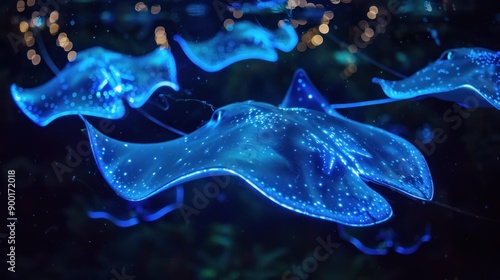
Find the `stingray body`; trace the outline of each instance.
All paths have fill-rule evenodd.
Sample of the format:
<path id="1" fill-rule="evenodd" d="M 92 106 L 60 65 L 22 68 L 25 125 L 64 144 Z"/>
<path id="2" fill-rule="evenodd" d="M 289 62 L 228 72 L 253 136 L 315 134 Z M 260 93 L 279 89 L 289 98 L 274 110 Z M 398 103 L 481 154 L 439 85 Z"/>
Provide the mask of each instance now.
<path id="1" fill-rule="evenodd" d="M 93 47 L 80 52 L 75 60 L 68 63 L 58 75 L 44 84 L 34 88 L 22 88 L 15 84 L 11 85 L 11 93 L 18 106 L 32 121 L 41 126 L 45 126 L 54 120 L 63 116 L 80 114 L 113 119 L 118 119 L 124 116 L 126 111 L 125 101 L 133 108 L 140 108 L 159 87 L 166 86 L 178 91 L 177 75 L 175 62 L 170 50 L 159 48 L 143 56 L 134 56 L 121 54 L 99 47 Z"/>
<path id="2" fill-rule="evenodd" d="M 181 183 L 204 177 L 220 175 L 233 175 L 241 178 L 263 195 L 279 205 L 299 213 L 352 226 L 364 226 L 379 223 L 388 219 L 392 214 L 391 208 L 385 199 L 365 184 L 369 181 L 387 186 L 409 196 L 425 200 L 432 200 L 433 192 L 432 180 L 426 163 L 421 153 L 406 140 L 378 128 L 348 120 L 329 108 L 329 114 L 320 109 L 330 107 L 312 85 L 303 71 L 299 70 L 281 107 L 261 102 L 249 101 L 228 105 L 215 111 L 211 120 L 202 127 L 184 137 L 160 143 L 144 144 L 122 142 L 105 136 L 85 120 L 92 148 L 99 169 L 112 188 L 122 197 L 129 200 L 142 200 Z M 294 106 L 304 98 L 309 99 L 302 108 Z"/>
<path id="3" fill-rule="evenodd" d="M 445 51 L 438 60 L 434 62 L 407 78 L 399 81 L 389 81 L 378 78 L 373 78 L 373 82 L 379 84 L 387 96 L 396 99 L 407 99 L 420 96 L 429 95 L 437 98 L 462 104 L 468 107 L 494 107 L 500 110 L 500 52 L 496 52 L 482 48 L 459 48 Z"/>
<path id="4" fill-rule="evenodd" d="M 278 56 L 276 49 L 286 52 L 290 51 L 295 47 L 298 42 L 298 36 L 294 28 L 289 24 L 285 24 L 275 30 L 269 30 L 259 25 L 246 21 L 233 23 L 229 28 L 219 32 L 211 39 L 201 42 L 193 42 L 184 40 L 180 35 L 176 35 L 172 38 L 178 42 L 185 53 L 192 62 L 202 69 L 208 72 L 216 72 L 232 64 L 243 60 L 256 59 L 273 62 L 278 61 Z"/>

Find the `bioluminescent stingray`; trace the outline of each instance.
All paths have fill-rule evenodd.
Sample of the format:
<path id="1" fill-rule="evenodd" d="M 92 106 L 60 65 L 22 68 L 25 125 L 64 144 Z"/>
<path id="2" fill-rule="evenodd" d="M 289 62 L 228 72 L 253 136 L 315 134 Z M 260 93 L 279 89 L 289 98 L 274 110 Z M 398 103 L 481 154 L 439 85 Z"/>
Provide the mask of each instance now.
<path id="1" fill-rule="evenodd" d="M 122 227 L 130 227 L 139 224 L 141 221 L 148 222 L 154 221 L 160 218 L 178 208 L 183 201 L 184 195 L 183 187 L 179 185 L 175 190 L 175 202 L 166 206 L 165 206 L 165 201 L 172 200 L 170 192 L 163 192 L 146 200 L 140 201 L 128 201 L 126 209 L 118 209 L 117 213 L 112 213 L 111 208 L 116 208 L 117 203 L 113 200 L 113 205 L 108 207 L 102 211 L 87 211 L 89 218 L 96 219 L 105 219 L 110 221 L 117 226 Z"/>
<path id="2" fill-rule="evenodd" d="M 385 199 L 366 185 L 364 181 L 369 181 L 386 186 L 409 196 L 424 200 L 431 200 L 433 195 L 433 183 L 426 163 L 420 152 L 404 139 L 377 128 L 349 120 L 332 111 L 328 114 L 320 110 L 325 99 L 306 79 L 294 81 L 284 101 L 279 108 L 263 102 L 250 101 L 228 105 L 215 111 L 210 121 L 200 128 L 184 137 L 160 143 L 146 144 L 129 143 L 110 138 L 97 130 L 84 119 L 88 132 L 93 153 L 101 173 L 117 194 L 128 200 L 142 200 L 184 182 L 204 177 L 220 175 L 233 175 L 241 178 L 270 200 L 288 209 L 310 216 L 354 226 L 365 226 L 383 222 L 391 217 L 392 209 Z M 300 103 L 305 98 L 309 99 L 307 103 Z"/>
<path id="3" fill-rule="evenodd" d="M 430 241 L 431 237 L 430 232 L 430 225 L 425 226 L 425 231 L 416 238 L 411 241 L 404 242 L 394 229 L 390 227 L 376 228 L 372 227 L 368 228 L 358 228 L 346 227 L 340 224 L 338 226 L 338 231 L 341 238 L 349 242 L 365 254 L 374 255 L 386 255 L 392 250 L 397 253 L 406 255 L 415 253 L 423 243 Z M 361 237 L 357 237 L 360 233 L 356 232 L 360 230 L 365 231 L 364 236 L 369 236 L 374 241 L 368 242 L 363 242 Z"/>
<path id="4" fill-rule="evenodd" d="M 428 95 L 438 98 L 463 104 L 468 107 L 494 107 L 500 110 L 500 52 L 496 52 L 481 48 L 459 48 L 445 51 L 438 60 L 417 72 L 410 77 L 399 81 L 389 81 L 378 78 L 373 78 L 373 82 L 379 84 L 387 96 L 396 99 L 407 99 L 419 96 Z"/>
<path id="5" fill-rule="evenodd" d="M 285 24 L 273 31 L 271 31 L 248 21 L 244 21 L 235 23 L 227 29 L 216 34 L 213 38 L 203 42 L 188 42 L 178 35 L 174 35 L 174 39 L 178 42 L 189 59 L 200 68 L 208 72 L 216 72 L 236 62 L 248 59 L 257 59 L 274 62 L 279 58 L 275 49 L 287 52 L 291 51 L 295 47 L 298 42 L 298 36 L 294 29 L 291 25 Z"/>
<path id="6" fill-rule="evenodd" d="M 19 108 L 33 121 L 41 126 L 45 126 L 58 117 L 76 114 L 88 115 L 112 119 L 118 119 L 124 116 L 126 110 L 124 102 L 128 102 L 131 107 L 139 108 L 148 100 L 152 93 L 160 87 L 166 86 L 178 91 L 176 67 L 174 59 L 170 51 L 166 49 L 159 48 L 148 54 L 136 57 L 121 54 L 98 47 L 94 47 L 80 52 L 73 62 L 68 63 L 58 75 L 46 83 L 36 88 L 21 88 L 14 84 L 11 87 L 11 93 Z"/>

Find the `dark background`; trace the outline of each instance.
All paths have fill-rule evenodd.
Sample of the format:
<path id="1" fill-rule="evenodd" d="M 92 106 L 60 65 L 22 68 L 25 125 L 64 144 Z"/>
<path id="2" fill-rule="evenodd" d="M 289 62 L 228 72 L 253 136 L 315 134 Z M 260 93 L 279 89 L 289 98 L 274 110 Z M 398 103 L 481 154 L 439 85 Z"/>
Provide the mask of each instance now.
<path id="1" fill-rule="evenodd" d="M 37 3 L 20 14 L 16 9 L 16 1 L 2 1 L 0 66 L 1 94 L 1 126 L 0 159 L 4 181 L 1 192 L 2 218 L 6 211 L 6 186 L 7 170 L 16 170 L 16 273 L 7 272 L 11 279 L 118 279 L 123 270 L 136 279 L 281 279 L 283 273 L 313 254 L 319 237 L 341 243 L 339 247 L 309 275 L 309 279 L 499 279 L 500 219 L 500 111 L 491 108 L 477 109 L 455 130 L 443 120 L 443 115 L 454 104 L 432 98 L 381 105 L 338 110 L 350 118 L 396 132 L 413 143 L 422 127 L 442 128 L 449 140 L 437 145 L 434 153 L 426 157 L 435 185 L 434 201 L 460 209 L 455 211 L 430 203 L 422 203 L 375 186 L 393 205 L 395 218 L 380 226 L 399 232 L 399 242 L 411 245 L 422 235 L 427 225 L 431 230 L 432 239 L 412 255 L 399 255 L 391 250 L 384 256 L 367 256 L 339 237 L 335 223 L 303 216 L 277 206 L 234 177 L 227 188 L 187 224 L 178 210 L 156 221 L 123 229 L 106 220 L 91 220 L 86 215 L 87 210 L 104 208 L 116 215 L 131 215 L 126 203 L 118 198 L 102 178 L 91 156 L 82 156 L 82 162 L 59 180 L 52 167 L 53 162 L 66 162 L 67 147 L 76 148 L 81 141 L 86 141 L 81 120 L 74 116 L 58 119 L 46 127 L 39 127 L 22 114 L 12 100 L 9 89 L 12 82 L 24 87 L 34 87 L 51 79 L 54 75 L 43 61 L 36 67 L 26 58 L 27 47 L 10 45 L 8 34 L 20 34 L 17 22 L 41 6 Z M 305 69 L 317 87 L 333 103 L 351 102 L 383 98 L 384 94 L 379 87 L 371 83 L 371 77 L 398 78 L 357 57 L 357 72 L 348 78 L 341 75 L 346 66 L 335 60 L 333 55 L 342 48 L 327 37 L 321 46 L 302 52 L 279 53 L 279 61 L 275 63 L 254 60 L 237 63 L 215 73 L 204 72 L 190 62 L 172 38 L 174 33 L 201 40 L 211 37 L 221 28 L 222 22 L 209 0 L 204 2 L 209 9 L 204 17 L 188 16 L 185 1 L 144 2 L 148 5 L 162 4 L 162 15 L 145 19 L 136 17 L 133 1 L 80 1 L 59 4 L 61 31 L 68 33 L 76 51 L 99 45 L 118 52 L 136 55 L 148 53 L 155 48 L 154 28 L 160 25 L 165 27 L 177 65 L 180 92 L 176 93 L 163 89 L 158 91 L 178 99 L 187 98 L 203 100 L 218 107 L 235 102 L 251 99 L 278 105 L 284 96 L 295 70 L 300 67 Z M 500 47 L 500 4 L 494 1 L 401 1 L 383 34 L 379 34 L 362 52 L 373 59 L 405 75 L 410 75 L 435 60 L 447 49 L 463 47 L 482 47 L 497 51 Z M 213 110 L 199 102 L 170 100 L 170 107 L 166 112 L 147 104 L 144 109 L 166 123 L 186 132 L 192 131 L 209 119 Z M 324 0 L 326 10 L 333 10 L 335 17 L 329 24 L 331 33 L 347 43 L 354 43 L 352 27 L 365 18 L 370 5 L 389 6 L 386 1 L 355 1 L 335 5 Z M 127 119 L 113 122 L 117 127 L 113 137 L 134 142 L 151 142 L 172 139 L 175 135 L 153 124 L 134 110 Z M 60 69 L 66 64 L 65 52 L 55 45 L 55 38 L 46 30 L 41 30 L 41 35 L 51 57 Z M 271 29 L 287 14 L 257 14 L 244 17 Z M 185 185 L 186 201 L 191 202 L 194 188 L 202 189 L 210 179 L 193 181 Z M 1 234 L 2 274 L 6 271 L 7 241 Z M 296 29 L 299 36 L 319 23 L 312 21 Z M 101 21 L 100 14 L 108 10 L 115 18 L 110 22 Z M 427 29 L 436 29 L 440 42 L 439 47 Z M 491 218 L 497 222 L 479 219 L 459 211 Z M 357 233 L 368 243 L 375 234 Z M 434 8 L 432 12 L 425 11 L 425 2 L 429 2 Z M 224 18 L 231 18 L 231 13 L 224 13 Z M 160 102 L 155 94 L 150 100 Z"/>

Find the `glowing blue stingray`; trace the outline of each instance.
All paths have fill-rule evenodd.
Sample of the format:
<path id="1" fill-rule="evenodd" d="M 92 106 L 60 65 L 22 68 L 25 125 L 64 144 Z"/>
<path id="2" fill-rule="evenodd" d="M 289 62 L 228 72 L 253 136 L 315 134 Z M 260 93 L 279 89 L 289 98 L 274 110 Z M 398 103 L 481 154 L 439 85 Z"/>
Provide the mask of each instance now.
<path id="1" fill-rule="evenodd" d="M 114 211 L 108 208 L 116 208 L 117 202 L 113 200 L 113 205 L 101 211 L 87 211 L 89 218 L 96 219 L 105 219 L 110 221 L 120 227 L 130 227 L 139 224 L 141 221 L 148 222 L 154 221 L 160 218 L 178 208 L 183 201 L 184 195 L 183 186 L 176 186 L 176 195 L 175 202 L 166 206 L 165 206 L 165 201 L 171 199 L 171 193 L 166 191 L 159 194 L 146 200 L 128 202 L 125 209 L 118 209 L 116 213 L 111 213 Z M 127 213 L 126 209 L 127 207 L 129 211 Z"/>
<path id="2" fill-rule="evenodd" d="M 406 140 L 378 128 L 348 120 L 330 109 L 330 115 L 321 110 L 325 98 L 306 79 L 293 81 L 284 102 L 278 107 L 262 102 L 250 101 L 228 105 L 215 111 L 210 121 L 197 130 L 181 138 L 160 143 L 146 144 L 127 143 L 110 138 L 97 130 L 85 120 L 93 153 L 99 168 L 105 179 L 118 194 L 128 200 L 141 200 L 184 182 L 204 177 L 220 175 L 234 175 L 241 178 L 270 200 L 288 209 L 310 216 L 354 226 L 365 226 L 383 222 L 392 216 L 392 209 L 384 198 L 367 186 L 364 180 L 387 186 L 409 196 L 430 201 L 433 195 L 433 183 L 426 163 L 420 152 Z M 302 103 L 304 96 L 309 102 Z"/>
<path id="3" fill-rule="evenodd" d="M 276 30 L 271 31 L 260 26 L 247 21 L 237 22 L 229 28 L 216 34 L 213 38 L 203 42 L 192 42 L 186 41 L 177 34 L 173 37 L 180 45 L 185 53 L 194 64 L 208 72 L 216 72 L 238 61 L 249 59 L 259 59 L 274 62 L 279 58 L 274 48 L 287 52 L 292 50 L 298 42 L 298 36 L 294 29 L 291 25 L 285 24 Z"/>
<path id="4" fill-rule="evenodd" d="M 406 245 L 400 238 L 402 238 L 397 234 L 393 228 L 387 227 L 379 228 L 375 227 L 363 228 L 364 229 L 347 227 L 340 224 L 338 226 L 339 234 L 341 238 L 349 242 L 365 254 L 374 255 L 386 255 L 392 250 L 400 254 L 404 254 L 406 255 L 415 253 L 419 249 L 422 244 L 431 240 L 430 229 L 429 224 L 425 228 L 425 232 L 423 233 L 417 238 L 411 242 L 406 241 Z M 357 237 L 359 230 L 366 231 L 363 234 L 370 237 L 376 241 L 369 245 L 361 240 L 361 237 Z"/>
<path id="5" fill-rule="evenodd" d="M 424 95 L 431 95 L 434 97 L 463 104 L 467 107 L 495 107 L 500 110 L 500 52 L 496 52 L 481 48 L 460 48 L 445 51 L 438 60 L 414 74 L 410 77 L 400 81 L 389 81 L 378 78 L 372 78 L 374 83 L 380 84 L 386 95 L 395 99 L 406 99 Z"/>
<path id="6" fill-rule="evenodd" d="M 136 57 L 117 53 L 98 47 L 94 47 L 80 52 L 74 62 L 69 62 L 63 70 L 56 77 L 39 87 L 27 89 L 21 88 L 14 84 L 11 87 L 12 96 L 19 107 L 31 120 L 41 126 L 45 126 L 58 117 L 75 114 L 80 114 L 113 119 L 118 119 L 124 116 L 126 110 L 124 101 L 128 102 L 131 107 L 139 108 L 146 102 L 155 90 L 162 86 L 166 86 L 178 91 L 179 89 L 174 58 L 169 50 L 160 48 L 146 55 Z"/>

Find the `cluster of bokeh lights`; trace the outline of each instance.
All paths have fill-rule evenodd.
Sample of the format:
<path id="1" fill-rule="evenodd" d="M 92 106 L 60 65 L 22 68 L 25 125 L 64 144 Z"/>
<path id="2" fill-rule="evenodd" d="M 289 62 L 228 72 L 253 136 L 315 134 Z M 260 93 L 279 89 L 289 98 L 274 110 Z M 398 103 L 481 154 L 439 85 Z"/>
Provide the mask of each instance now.
<path id="1" fill-rule="evenodd" d="M 156 44 L 163 48 L 171 49 L 170 48 L 165 29 L 163 26 L 159 26 L 157 27 L 156 27 L 154 32 L 155 34 L 155 40 Z"/>
<path id="2" fill-rule="evenodd" d="M 154 15 L 159 13 L 161 10 L 161 5 L 157 4 L 151 6 L 151 8 L 150 8 L 143 2 L 137 2 L 135 5 L 135 10 L 138 12 L 146 12 L 150 11 L 150 13 Z"/>
<path id="3" fill-rule="evenodd" d="M 385 33 L 385 28 L 388 24 L 390 15 L 388 10 L 384 7 L 370 6 L 366 16 L 367 16 L 368 20 L 360 20 L 356 26 L 351 26 L 350 31 L 351 35 L 356 38 L 354 38 L 356 46 L 360 48 L 365 48 L 373 41 L 377 34 L 381 33 Z M 358 36 L 361 41 L 357 40 Z"/>
<path id="4" fill-rule="evenodd" d="M 38 65 L 41 61 L 42 57 L 36 50 L 32 48 L 35 44 L 35 37 L 36 33 L 45 28 L 49 29 L 50 34 L 54 36 L 58 35 L 56 44 L 67 52 L 67 61 L 73 61 L 76 57 L 77 53 L 73 50 L 73 44 L 66 33 L 59 33 L 60 29 L 58 22 L 60 16 L 58 10 L 51 11 L 39 2 L 40 8 L 33 11 L 29 17 L 18 20 L 19 25 L 19 29 L 23 35 L 23 43 L 30 48 L 27 52 L 27 57 L 34 65 Z M 357 52 L 359 48 L 364 48 L 373 41 L 377 34 L 385 32 L 385 28 L 388 23 L 387 18 L 383 16 L 389 12 L 384 7 L 370 6 L 366 15 L 367 19 L 360 20 L 357 25 L 350 27 L 351 35 L 356 37 L 353 43 L 349 44 L 346 48 L 349 53 L 353 54 Z M 323 44 L 324 38 L 331 30 L 329 26 L 330 22 L 334 17 L 333 11 L 327 9 L 321 4 L 310 3 L 306 0 L 288 0 L 285 8 L 291 11 L 297 7 L 301 8 L 322 9 L 324 12 L 319 24 L 310 28 L 300 36 L 300 39 L 296 46 L 297 51 L 303 52 L 309 49 L 313 49 Z M 157 45 L 163 48 L 171 49 L 164 26 L 157 26 L 154 31 L 154 39 Z M 134 6 L 136 13 L 150 13 L 153 15 L 159 14 L 162 9 L 161 4 L 148 5 L 143 2 L 137 2 Z M 232 13 L 232 18 L 228 18 L 223 21 L 223 25 L 228 31 L 235 24 L 235 20 L 241 19 L 245 15 L 243 11 L 232 7 L 228 7 L 228 11 Z M 358 70 L 355 61 L 350 61 L 345 68 L 340 74 L 342 78 L 348 78 Z M 28 7 L 35 7 L 36 0 L 19 0 L 17 3 L 17 11 L 21 13 L 26 11 Z M 308 19 L 294 19 L 293 16 L 287 21 L 295 28 L 308 24 Z M 349 4 L 352 0 L 331 0 L 331 4 Z M 285 20 L 280 20 L 277 25 L 281 27 L 286 24 Z"/>
<path id="5" fill-rule="evenodd" d="M 154 31 L 155 37 L 155 41 L 157 45 L 163 48 L 170 49 L 170 47 L 164 26 L 157 26 Z M 159 4 L 155 4 L 150 7 L 143 2 L 137 2 L 135 5 L 135 11 L 139 13 L 145 13 L 149 12 L 153 15 L 155 15 L 161 12 L 161 5 Z"/>
<path id="6" fill-rule="evenodd" d="M 56 45 L 67 51 L 67 61 L 73 61 L 76 57 L 77 53 L 73 49 L 73 44 L 68 37 L 66 33 L 59 33 L 60 29 L 60 25 L 56 22 L 59 20 L 59 12 L 56 10 L 51 11 L 48 6 L 41 5 L 44 3 L 38 2 L 40 7 L 32 12 L 29 18 L 23 18 L 19 19 L 19 29 L 23 36 L 23 43 L 28 47 L 30 47 L 26 53 L 27 57 L 32 63 L 34 65 L 38 65 L 42 59 L 41 55 L 37 53 L 35 49 L 31 48 L 35 45 L 36 41 L 35 35 L 43 29 L 48 28 L 52 36 L 59 35 L 56 41 Z M 34 8 L 36 1 L 34 0 L 19 0 L 17 3 L 17 11 L 21 13 L 25 12 L 27 7 Z"/>

